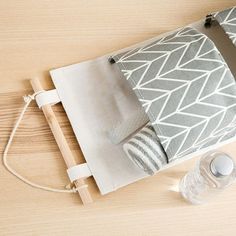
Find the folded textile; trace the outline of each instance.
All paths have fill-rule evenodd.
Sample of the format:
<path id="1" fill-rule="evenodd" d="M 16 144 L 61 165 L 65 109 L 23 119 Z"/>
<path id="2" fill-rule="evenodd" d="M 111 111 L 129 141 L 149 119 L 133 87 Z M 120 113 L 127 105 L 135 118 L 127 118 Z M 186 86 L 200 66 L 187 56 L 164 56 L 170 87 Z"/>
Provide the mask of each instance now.
<path id="1" fill-rule="evenodd" d="M 167 155 L 168 161 L 171 162 L 186 155 L 222 142 L 236 135 L 236 87 L 234 78 L 223 58 L 213 42 L 205 35 L 190 27 L 185 27 L 172 34 L 141 47 L 136 48 L 113 56 L 114 60 L 133 89 L 146 112 L 155 131 Z"/>
<path id="2" fill-rule="evenodd" d="M 152 125 L 149 123 L 143 128 L 126 143 L 123 146 L 123 148 L 128 157 L 147 173 L 150 175 L 154 174 L 165 165 L 168 163 L 168 160 L 164 150 L 154 130 Z"/>

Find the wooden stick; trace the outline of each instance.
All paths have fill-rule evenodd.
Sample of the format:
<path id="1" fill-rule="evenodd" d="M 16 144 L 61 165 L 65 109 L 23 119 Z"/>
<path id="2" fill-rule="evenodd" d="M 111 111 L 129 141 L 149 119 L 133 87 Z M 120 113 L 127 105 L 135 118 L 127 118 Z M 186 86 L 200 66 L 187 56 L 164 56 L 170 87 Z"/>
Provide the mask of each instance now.
<path id="1" fill-rule="evenodd" d="M 42 105 L 42 110 L 50 127 L 59 148 L 61 152 L 65 162 L 68 168 L 72 167 L 76 165 L 77 165 L 75 161 L 72 153 L 67 142 L 59 124 L 53 111 L 51 105 L 44 105 L 43 107 Z M 79 180 L 74 181 L 74 183 L 76 187 L 83 203 L 83 204 L 87 204 L 93 202 L 93 201 L 90 194 L 86 184 L 85 183 L 83 179 L 79 179 Z M 38 92 L 43 90 L 43 88 L 39 80 L 35 78 L 30 81 L 33 88 L 34 92 Z"/>

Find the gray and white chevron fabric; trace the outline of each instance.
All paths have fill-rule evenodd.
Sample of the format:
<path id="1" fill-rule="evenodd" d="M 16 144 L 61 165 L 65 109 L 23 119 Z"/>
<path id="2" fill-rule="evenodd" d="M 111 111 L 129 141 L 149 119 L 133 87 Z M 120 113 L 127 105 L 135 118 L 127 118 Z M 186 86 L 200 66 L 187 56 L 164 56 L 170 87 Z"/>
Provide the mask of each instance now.
<path id="1" fill-rule="evenodd" d="M 166 37 L 157 40 L 144 46 L 112 56 L 123 74 L 130 84 L 146 112 L 163 147 L 170 162 L 201 149 L 206 148 L 219 143 L 235 136 L 236 132 L 236 88 L 235 81 L 229 69 L 224 60 L 212 41 L 203 34 L 190 27 L 186 27 Z"/>
<path id="2" fill-rule="evenodd" d="M 166 155 L 160 142 L 154 130 L 152 125 L 149 123 L 143 128 L 126 143 L 123 146 L 123 148 L 128 157 L 142 169 L 147 173 L 150 175 L 154 174 L 165 165 L 166 165 L 168 160 Z"/>
<path id="3" fill-rule="evenodd" d="M 234 44 L 236 47 L 236 7 L 232 7 L 232 8 L 221 11 L 213 14 L 215 19 L 217 20 L 227 34 Z"/>

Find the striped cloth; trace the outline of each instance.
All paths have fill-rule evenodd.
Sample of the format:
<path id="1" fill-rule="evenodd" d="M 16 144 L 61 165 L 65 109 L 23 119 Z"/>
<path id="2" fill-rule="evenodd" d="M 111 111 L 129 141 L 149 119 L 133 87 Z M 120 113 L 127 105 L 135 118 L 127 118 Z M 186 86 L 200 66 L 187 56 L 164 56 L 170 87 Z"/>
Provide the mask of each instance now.
<path id="1" fill-rule="evenodd" d="M 152 125 L 149 123 L 144 127 L 137 133 L 126 143 L 122 146 L 127 156 L 136 164 L 147 173 L 150 175 L 154 174 L 165 165 L 169 162 L 166 160 L 168 160 L 164 150 L 154 130 Z"/>

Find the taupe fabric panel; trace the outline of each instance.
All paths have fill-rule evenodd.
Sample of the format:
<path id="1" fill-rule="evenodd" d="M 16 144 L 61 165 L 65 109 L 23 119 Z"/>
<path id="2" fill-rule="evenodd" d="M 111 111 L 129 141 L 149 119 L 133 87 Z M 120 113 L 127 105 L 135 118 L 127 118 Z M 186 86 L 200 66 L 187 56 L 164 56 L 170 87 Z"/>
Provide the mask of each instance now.
<path id="1" fill-rule="evenodd" d="M 213 14 L 214 18 L 217 20 L 224 30 L 229 37 L 232 41 L 235 46 L 236 46 L 236 7 L 232 7 L 232 8 L 221 11 Z"/>

